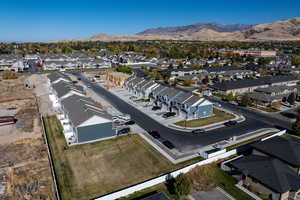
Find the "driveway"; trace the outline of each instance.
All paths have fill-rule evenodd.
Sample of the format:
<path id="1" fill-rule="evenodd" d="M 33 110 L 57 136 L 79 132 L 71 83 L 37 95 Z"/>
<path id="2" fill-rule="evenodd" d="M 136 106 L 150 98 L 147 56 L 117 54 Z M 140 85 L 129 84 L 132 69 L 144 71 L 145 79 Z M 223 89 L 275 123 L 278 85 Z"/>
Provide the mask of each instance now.
<path id="1" fill-rule="evenodd" d="M 205 192 L 200 192 L 196 194 L 192 195 L 189 195 L 189 199 L 192 200 L 233 200 L 233 198 L 221 189 L 217 188 L 213 188 L 215 189 Z"/>

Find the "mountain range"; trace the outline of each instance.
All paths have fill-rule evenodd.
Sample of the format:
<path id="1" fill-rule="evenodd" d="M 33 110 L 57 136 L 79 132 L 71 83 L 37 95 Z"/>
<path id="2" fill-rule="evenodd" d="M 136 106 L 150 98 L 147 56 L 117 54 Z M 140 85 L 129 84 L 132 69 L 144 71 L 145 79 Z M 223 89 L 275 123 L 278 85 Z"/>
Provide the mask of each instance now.
<path id="1" fill-rule="evenodd" d="M 290 19 L 278 21 L 272 23 L 251 25 L 240 24 L 224 25 L 216 23 L 198 23 L 190 25 L 185 26 L 167 27 L 151 28 L 143 31 L 136 34 L 128 35 L 109 35 L 104 33 L 95 35 L 90 38 L 84 39 L 67 39 L 59 42 L 76 41 L 126 41 L 149 40 L 187 40 L 210 41 L 242 41 L 275 40 L 300 40 L 300 18 L 290 18 Z"/>

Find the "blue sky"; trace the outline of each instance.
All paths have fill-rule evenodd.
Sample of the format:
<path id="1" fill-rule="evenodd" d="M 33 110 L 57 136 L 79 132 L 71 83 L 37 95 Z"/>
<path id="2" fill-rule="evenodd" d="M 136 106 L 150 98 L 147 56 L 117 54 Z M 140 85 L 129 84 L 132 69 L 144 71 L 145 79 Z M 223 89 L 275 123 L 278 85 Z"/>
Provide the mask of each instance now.
<path id="1" fill-rule="evenodd" d="M 237 23 L 254 24 L 272 22 L 278 20 L 296 17 L 300 17 L 300 0 L 253 0 L 249 1 L 237 0 L 129 0 L 88 0 L 82 1 L 72 0 L 38 0 L 6 0 L 1 2 L 0 7 L 0 41 L 10 42 L 11 41 L 48 41 L 69 38 L 86 38 L 98 33 L 119 34 L 133 34 L 144 30 L 144 29 L 163 26 L 168 26 L 187 25 L 199 22 L 215 22 L 225 24 L 233 24 Z"/>

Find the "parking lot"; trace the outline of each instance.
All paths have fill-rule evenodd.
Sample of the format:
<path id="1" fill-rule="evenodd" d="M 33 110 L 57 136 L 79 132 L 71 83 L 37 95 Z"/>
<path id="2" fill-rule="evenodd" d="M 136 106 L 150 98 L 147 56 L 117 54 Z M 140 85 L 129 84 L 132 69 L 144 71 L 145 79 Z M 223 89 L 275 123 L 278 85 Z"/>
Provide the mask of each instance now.
<path id="1" fill-rule="evenodd" d="M 158 109 L 153 109 L 154 106 L 155 108 L 155 104 L 151 102 L 142 101 L 138 101 L 138 99 L 133 95 L 129 93 L 126 89 L 122 88 L 115 88 L 110 90 L 113 93 L 121 98 L 128 103 L 134 106 L 152 118 L 166 126 L 173 124 L 178 121 L 182 121 L 186 118 L 182 115 L 177 115 L 168 117 L 164 117 L 165 114 L 169 112 L 170 111 L 164 108 Z"/>

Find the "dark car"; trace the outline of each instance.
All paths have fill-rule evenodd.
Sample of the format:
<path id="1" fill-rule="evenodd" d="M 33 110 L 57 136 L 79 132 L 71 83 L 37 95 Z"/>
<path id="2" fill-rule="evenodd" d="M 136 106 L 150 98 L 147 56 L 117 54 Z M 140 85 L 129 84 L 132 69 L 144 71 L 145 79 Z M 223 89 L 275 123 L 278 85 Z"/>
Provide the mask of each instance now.
<path id="1" fill-rule="evenodd" d="M 237 122 L 235 121 L 227 121 L 229 122 L 225 122 L 224 125 L 227 126 L 233 126 L 237 124 Z"/>
<path id="2" fill-rule="evenodd" d="M 196 130 L 192 130 L 193 135 L 194 134 L 198 134 L 205 133 L 205 130 L 203 129 L 194 129 Z"/>
<path id="3" fill-rule="evenodd" d="M 82 79 L 80 78 L 76 78 L 80 81 Z"/>
<path id="4" fill-rule="evenodd" d="M 120 135 L 121 134 L 125 134 L 130 132 L 130 128 L 128 127 L 118 130 L 118 134 Z"/>
<path id="5" fill-rule="evenodd" d="M 136 123 L 132 120 L 125 122 L 125 125 L 134 125 Z"/>
<path id="6" fill-rule="evenodd" d="M 159 139 L 160 138 L 160 134 L 156 131 L 150 131 L 149 134 L 156 139 Z"/>
<path id="7" fill-rule="evenodd" d="M 160 110 L 161 110 L 161 107 L 157 106 L 153 106 L 152 109 L 153 111 Z"/>
<path id="8" fill-rule="evenodd" d="M 161 117 L 165 118 L 168 118 L 176 115 L 176 113 L 174 112 L 168 112 L 162 115 L 164 116 Z"/>
<path id="9" fill-rule="evenodd" d="M 167 140 L 162 143 L 166 146 L 166 147 L 170 149 L 174 149 L 176 147 L 169 141 Z"/>

